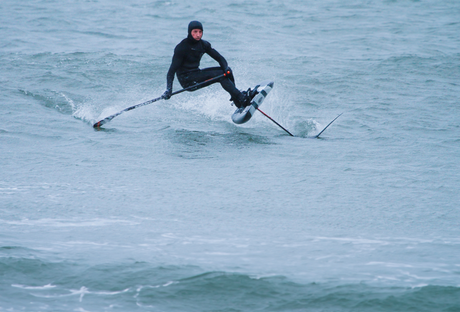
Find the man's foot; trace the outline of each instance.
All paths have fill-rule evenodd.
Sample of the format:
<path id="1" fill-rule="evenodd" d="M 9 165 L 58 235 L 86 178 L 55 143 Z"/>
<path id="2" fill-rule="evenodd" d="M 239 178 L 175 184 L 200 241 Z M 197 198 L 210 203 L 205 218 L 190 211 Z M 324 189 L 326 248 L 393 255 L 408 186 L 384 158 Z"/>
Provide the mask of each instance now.
<path id="1" fill-rule="evenodd" d="M 258 93 L 257 88 L 256 88 L 253 90 L 250 89 L 250 88 L 246 91 L 242 91 L 241 94 L 238 99 L 233 99 L 235 98 L 231 97 L 230 101 L 234 101 L 233 102 L 238 108 L 245 107 L 250 105 L 252 100 Z"/>
<path id="2" fill-rule="evenodd" d="M 250 95 L 251 101 L 259 92 L 257 91 L 258 85 L 254 90 L 248 89 L 249 97 Z"/>
<path id="3" fill-rule="evenodd" d="M 252 100 L 257 94 L 258 92 L 256 87 L 254 90 L 250 90 L 252 89 L 250 88 L 246 91 L 244 91 L 242 92 L 244 96 L 243 107 L 249 106 L 250 105 Z"/>
<path id="4" fill-rule="evenodd" d="M 247 98 L 246 91 L 242 91 L 237 98 L 234 98 L 233 96 L 228 100 L 232 102 L 233 102 L 232 105 L 235 104 L 236 107 L 239 108 L 245 107 L 245 105 L 244 105 L 247 100 Z"/>

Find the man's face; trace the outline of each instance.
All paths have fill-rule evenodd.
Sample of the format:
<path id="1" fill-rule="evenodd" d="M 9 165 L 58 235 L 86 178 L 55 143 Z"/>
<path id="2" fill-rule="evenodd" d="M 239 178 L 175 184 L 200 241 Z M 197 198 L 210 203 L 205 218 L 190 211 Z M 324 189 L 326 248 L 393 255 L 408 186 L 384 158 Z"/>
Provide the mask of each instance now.
<path id="1" fill-rule="evenodd" d="M 203 33 L 204 32 L 200 29 L 193 29 L 191 32 L 191 34 L 194 40 L 198 41 L 201 40 Z"/>

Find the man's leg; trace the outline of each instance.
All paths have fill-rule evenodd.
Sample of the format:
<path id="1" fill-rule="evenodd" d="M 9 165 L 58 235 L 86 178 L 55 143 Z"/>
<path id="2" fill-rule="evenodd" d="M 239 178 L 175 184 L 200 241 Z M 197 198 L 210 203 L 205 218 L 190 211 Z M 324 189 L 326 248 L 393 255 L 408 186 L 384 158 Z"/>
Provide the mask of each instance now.
<path id="1" fill-rule="evenodd" d="M 194 71 L 182 76 L 178 77 L 181 84 L 184 88 L 195 84 L 200 83 L 223 74 L 223 70 L 219 67 L 213 67 L 200 70 Z M 231 95 L 231 101 L 232 99 L 237 107 L 241 107 L 244 103 L 247 97 L 240 91 L 235 86 L 233 74 L 231 74 L 218 80 L 223 88 Z M 196 89 L 192 89 L 192 91 L 205 87 L 217 82 L 218 81 L 214 81 L 207 84 L 205 84 Z"/>

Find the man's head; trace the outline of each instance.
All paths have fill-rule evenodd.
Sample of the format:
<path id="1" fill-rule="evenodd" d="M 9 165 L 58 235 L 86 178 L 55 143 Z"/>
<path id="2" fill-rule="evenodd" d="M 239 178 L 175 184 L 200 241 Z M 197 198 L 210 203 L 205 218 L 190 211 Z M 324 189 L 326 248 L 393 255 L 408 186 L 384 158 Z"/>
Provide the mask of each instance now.
<path id="1" fill-rule="evenodd" d="M 201 40 L 201 38 L 203 34 L 203 28 L 202 24 L 198 21 L 191 21 L 188 26 L 188 35 L 192 37 L 193 39 L 197 41 Z"/>

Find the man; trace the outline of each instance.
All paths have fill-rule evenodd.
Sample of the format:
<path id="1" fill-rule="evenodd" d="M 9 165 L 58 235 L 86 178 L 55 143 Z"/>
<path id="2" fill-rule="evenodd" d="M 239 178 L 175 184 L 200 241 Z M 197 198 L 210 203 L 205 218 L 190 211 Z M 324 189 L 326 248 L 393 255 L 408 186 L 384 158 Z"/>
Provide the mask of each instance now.
<path id="1" fill-rule="evenodd" d="M 230 101 L 233 101 L 237 107 L 244 107 L 249 105 L 256 92 L 250 90 L 242 92 L 236 88 L 234 78 L 225 58 L 212 48 L 209 42 L 201 39 L 203 34 L 203 27 L 201 23 L 197 21 L 191 21 L 188 26 L 188 36 L 184 39 L 175 47 L 171 65 L 167 74 L 167 88 L 162 97 L 164 99 L 170 99 L 172 92 L 174 76 L 176 74 L 181 86 L 185 88 L 218 76 L 227 73 L 226 76 L 219 79 L 208 84 L 203 84 L 200 88 L 207 86 L 218 81 L 222 86 L 231 96 Z M 220 67 L 216 67 L 201 69 L 199 67 L 201 58 L 206 53 L 219 63 Z M 192 88 L 192 92 L 198 89 Z"/>

